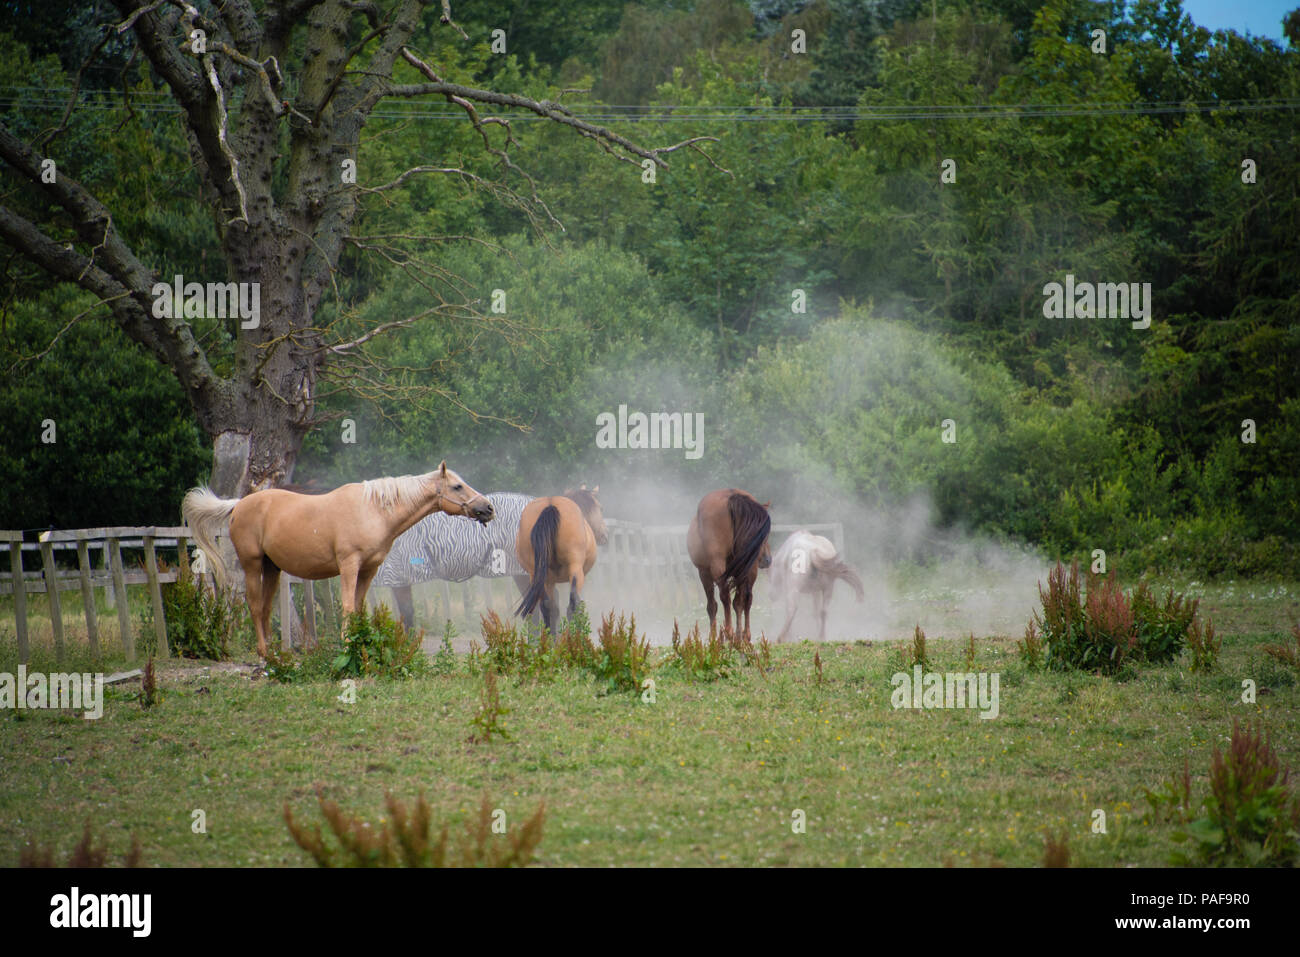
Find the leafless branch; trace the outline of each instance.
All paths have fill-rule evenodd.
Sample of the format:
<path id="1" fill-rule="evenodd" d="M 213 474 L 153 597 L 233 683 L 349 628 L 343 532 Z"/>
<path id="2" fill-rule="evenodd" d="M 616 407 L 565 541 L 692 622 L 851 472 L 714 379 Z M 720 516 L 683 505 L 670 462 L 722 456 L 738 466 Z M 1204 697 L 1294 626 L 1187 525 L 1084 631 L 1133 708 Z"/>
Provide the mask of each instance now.
<path id="1" fill-rule="evenodd" d="M 71 318 L 53 337 L 42 351 L 29 356 L 21 356 L 9 367 L 9 374 L 13 375 L 21 365 L 37 361 L 51 352 L 72 326 L 101 306 L 107 305 L 116 300 L 131 296 L 129 291 L 124 291 L 113 296 L 98 300 L 89 307 Z"/>

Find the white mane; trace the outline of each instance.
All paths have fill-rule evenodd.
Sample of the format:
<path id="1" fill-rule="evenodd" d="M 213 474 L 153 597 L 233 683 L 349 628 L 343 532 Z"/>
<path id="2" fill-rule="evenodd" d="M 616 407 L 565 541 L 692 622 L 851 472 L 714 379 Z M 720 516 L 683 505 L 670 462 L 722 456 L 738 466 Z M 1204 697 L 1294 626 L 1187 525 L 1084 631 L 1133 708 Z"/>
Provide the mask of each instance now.
<path id="1" fill-rule="evenodd" d="M 363 500 L 375 504 L 387 512 L 398 506 L 414 507 L 426 496 L 428 487 L 436 476 L 435 471 L 422 475 L 410 475 L 394 477 L 386 477 L 363 481 Z"/>

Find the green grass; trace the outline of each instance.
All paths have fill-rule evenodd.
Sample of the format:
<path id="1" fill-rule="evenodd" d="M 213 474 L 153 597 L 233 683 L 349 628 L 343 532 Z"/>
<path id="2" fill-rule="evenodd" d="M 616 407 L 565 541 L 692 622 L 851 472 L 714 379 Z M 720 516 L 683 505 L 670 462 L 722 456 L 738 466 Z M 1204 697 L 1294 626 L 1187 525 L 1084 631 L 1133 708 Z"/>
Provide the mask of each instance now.
<path id="1" fill-rule="evenodd" d="M 407 802 L 424 790 L 437 822 L 460 823 L 476 813 L 484 793 L 518 825 L 544 800 L 547 826 L 536 856 L 543 865 L 840 865 L 1039 864 L 1045 832 L 1067 832 L 1072 863 L 1084 866 L 1165 865 L 1179 825 L 1154 820 L 1142 794 L 1164 782 L 1190 754 L 1194 796 L 1205 791 L 1212 742 L 1226 743 L 1233 716 L 1264 719 L 1285 764 L 1300 770 L 1300 686 L 1295 675 L 1261 653 L 1294 609 L 1295 588 L 1245 583 L 1205 595 L 1224 643 L 1217 672 L 1193 676 L 1187 658 L 1122 679 L 1025 671 L 1015 652 L 1016 635 L 976 641 L 976 669 L 1001 673 L 1001 715 L 986 721 L 975 711 L 892 710 L 890 676 L 900 669 L 898 644 L 776 645 L 767 677 L 744 665 L 723 681 L 694 684 L 670 670 L 658 670 L 653 705 L 630 693 L 607 694 L 592 678 L 569 673 L 542 684 L 505 677 L 498 682 L 509 740 L 469 742 L 484 683 L 460 659 L 455 673 L 402 681 L 359 680 L 355 705 L 341 704 L 337 683 L 282 685 L 195 661 L 159 663 L 163 702 L 146 713 L 134 699 L 138 685 L 110 692 L 98 722 L 48 711 L 0 711 L 0 865 L 12 865 L 27 842 L 71 849 L 89 819 L 117 861 L 136 834 L 147 866 L 302 865 L 310 861 L 288 835 L 281 810 L 288 799 L 298 820 L 319 823 L 314 786 L 351 813 L 379 821 L 386 791 Z M 965 671 L 964 631 L 928 636 L 934 670 Z M 1253 678 L 1261 692 L 1255 705 L 1240 701 L 1242 679 Z M 1093 809 L 1106 811 L 1108 834 L 1091 833 Z M 195 808 L 206 812 L 207 834 L 190 831 Z M 795 808 L 806 812 L 806 834 L 790 829 Z M 12 649 L 0 643 L 0 670 L 13 670 Z M 814 650 L 823 662 L 824 684 L 815 682 Z"/>

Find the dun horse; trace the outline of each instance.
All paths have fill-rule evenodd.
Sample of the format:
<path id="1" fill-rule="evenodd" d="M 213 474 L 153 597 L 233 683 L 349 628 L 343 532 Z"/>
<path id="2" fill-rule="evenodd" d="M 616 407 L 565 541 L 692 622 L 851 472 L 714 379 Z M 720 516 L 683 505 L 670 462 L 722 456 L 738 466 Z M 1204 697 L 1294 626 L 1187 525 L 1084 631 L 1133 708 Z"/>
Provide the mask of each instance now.
<path id="1" fill-rule="evenodd" d="M 716 629 L 717 602 L 714 595 L 715 585 L 721 595 L 724 611 L 724 628 L 731 629 L 731 615 L 734 595 L 737 628 L 741 630 L 741 614 L 744 618 L 742 633 L 747 640 L 750 635 L 750 610 L 758 569 L 771 566 L 771 554 L 768 540 L 771 524 L 768 508 L 747 492 L 731 488 L 711 491 L 700 502 L 687 533 L 688 552 L 705 590 L 711 633 Z"/>
<path id="2" fill-rule="evenodd" d="M 778 550 L 773 560 L 772 579 L 773 591 L 785 600 L 786 618 L 777 642 L 784 641 L 790 629 L 798 607 L 799 596 L 805 592 L 813 595 L 814 611 L 819 623 L 818 641 L 825 639 L 827 612 L 836 579 L 843 579 L 855 590 L 859 604 L 865 600 L 862 582 L 856 572 L 839 558 L 832 541 L 804 530 L 800 530 L 791 535 Z"/>
<path id="3" fill-rule="evenodd" d="M 272 602 L 282 571 L 303 579 L 316 580 L 340 575 L 343 613 L 364 609 L 365 593 L 397 536 L 433 511 L 455 512 L 485 523 L 494 517 L 491 503 L 446 467 L 445 460 L 438 469 L 423 475 L 382 478 L 342 486 L 326 493 L 311 495 L 280 489 L 263 490 L 239 499 L 221 499 L 206 487 L 192 489 L 183 499 L 182 512 L 220 582 L 226 583 L 226 569 L 213 537 L 229 523 L 229 535 L 245 575 L 247 599 L 257 636 L 259 654 L 265 659 Z"/>
<path id="4" fill-rule="evenodd" d="M 530 583 L 516 612 L 522 616 L 531 615 L 539 606 L 546 627 L 555 635 L 558 623 L 555 586 L 564 581 L 570 585 L 568 615 L 572 616 L 576 610 L 586 575 L 594 565 L 597 557 L 596 546 L 608 542 L 608 532 L 597 497 L 598 485 L 589 490 L 584 486 L 566 491 L 564 495 L 539 498 L 528 503 L 521 517 L 516 543 L 518 560 L 530 577 Z"/>

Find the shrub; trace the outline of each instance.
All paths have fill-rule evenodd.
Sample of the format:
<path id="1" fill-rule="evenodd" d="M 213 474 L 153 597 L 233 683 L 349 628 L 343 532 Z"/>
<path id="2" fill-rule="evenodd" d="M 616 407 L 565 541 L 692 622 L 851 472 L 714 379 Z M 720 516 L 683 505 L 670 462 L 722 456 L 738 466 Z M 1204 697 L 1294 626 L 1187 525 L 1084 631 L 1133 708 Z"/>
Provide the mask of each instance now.
<path id="1" fill-rule="evenodd" d="M 606 693 L 620 690 L 640 692 L 644 679 L 650 674 L 650 647 L 647 639 L 643 636 L 638 639 L 634 614 L 629 621 L 620 613 L 616 624 L 612 611 L 603 617 L 598 632 L 599 645 L 593 669 L 598 679 L 605 683 Z"/>
<path id="2" fill-rule="evenodd" d="M 452 620 L 446 619 L 439 651 L 434 655 L 431 669 L 433 673 L 444 676 L 454 674 L 457 669 L 458 660 L 453 647 L 452 642 L 457 635 L 457 630 Z"/>
<path id="3" fill-rule="evenodd" d="M 1129 598 L 1116 583 L 1114 570 L 1106 579 L 1089 573 L 1085 589 L 1081 583 L 1077 561 L 1067 570 L 1059 562 L 1049 574 L 1047 589 L 1039 586 L 1042 613 L 1036 612 L 1020 648 L 1022 658 L 1035 667 L 1040 639 L 1047 668 L 1092 670 L 1115 675 L 1132 662 L 1158 663 L 1172 660 L 1181 652 L 1196 618 L 1197 600 L 1189 601 L 1170 590 L 1163 602 L 1157 602 L 1143 582 Z"/>
<path id="4" fill-rule="evenodd" d="M 343 649 L 339 638 L 323 638 L 308 648 L 280 651 L 272 644 L 268 644 L 265 672 L 268 679 L 283 684 L 333 679 L 335 672 L 334 664 Z"/>
<path id="5" fill-rule="evenodd" d="M 1209 672 L 1215 668 L 1222 642 L 1215 634 L 1212 621 L 1207 621 L 1203 629 L 1198 621 L 1194 621 L 1187 632 L 1187 644 L 1192 656 L 1190 668 L 1191 672 Z"/>
<path id="6" fill-rule="evenodd" d="M 182 657 L 227 660 L 230 656 L 230 648 L 242 635 L 252 635 L 252 624 L 245 604 L 227 590 L 211 591 L 196 579 L 191 577 L 163 585 L 161 589 L 168 642 L 172 651 Z"/>
<path id="7" fill-rule="evenodd" d="M 1264 653 L 1283 664 L 1295 670 L 1300 673 L 1300 624 L 1293 626 L 1292 633 L 1295 642 L 1289 645 L 1279 644 L 1270 644 L 1261 646 Z"/>
<path id="8" fill-rule="evenodd" d="M 1028 668 L 1036 670 L 1042 664 L 1043 650 L 1043 643 L 1035 621 L 1030 621 L 1026 628 L 1024 640 L 1017 642 L 1017 648 L 1021 658 Z"/>
<path id="9" fill-rule="evenodd" d="M 387 606 L 381 604 L 369 615 L 363 608 L 349 617 L 342 639 L 341 650 L 332 662 L 333 678 L 378 676 L 387 677 L 409 677 L 426 672 L 429 666 L 420 638 L 407 632 L 400 621 L 394 620 Z"/>
<path id="10" fill-rule="evenodd" d="M 1132 596 L 1132 607 L 1137 624 L 1137 653 L 1142 660 L 1154 663 L 1170 662 L 1181 653 L 1197 614 L 1199 599 L 1188 600 L 1169 589 L 1163 603 L 1157 603 L 1145 582 L 1138 585 Z"/>
<path id="11" fill-rule="evenodd" d="M 148 710 L 160 703 L 162 698 L 157 686 L 153 657 L 151 655 L 146 661 L 142 674 L 141 685 L 140 702 L 143 709 Z"/>
<path id="12" fill-rule="evenodd" d="M 1068 833 L 1063 829 L 1060 834 L 1059 838 L 1049 832 L 1045 835 L 1043 861 L 1043 868 L 1068 868 L 1070 864 L 1070 853 L 1068 845 Z"/>
<path id="13" fill-rule="evenodd" d="M 1209 775 L 1209 792 L 1202 801 L 1203 816 L 1189 822 L 1186 830 L 1173 835 L 1176 841 L 1192 841 L 1198 862 L 1226 866 L 1272 865 L 1289 867 L 1300 863 L 1300 799 L 1290 791 L 1288 770 L 1283 767 L 1270 741 L 1259 726 L 1243 731 L 1234 718 L 1230 744 L 1226 753 L 1214 746 Z M 1190 794 L 1190 783 L 1184 783 L 1184 795 Z M 1166 789 L 1177 794 L 1176 786 Z"/>
<path id="14" fill-rule="evenodd" d="M 727 677 L 735 662 L 730 646 L 712 630 L 706 639 L 701 639 L 698 621 L 683 639 L 680 634 L 678 624 L 674 621 L 670 651 L 665 661 L 665 667 L 679 671 L 692 680 L 708 682 Z"/>
<path id="15" fill-rule="evenodd" d="M 509 713 L 509 709 L 503 708 L 500 703 L 495 673 L 489 668 L 485 673 L 483 690 L 479 707 L 470 722 L 472 728 L 476 729 L 470 738 L 471 742 L 490 743 L 494 734 L 509 740 L 510 735 L 500 723 L 500 718 Z"/>
<path id="16" fill-rule="evenodd" d="M 494 610 L 481 617 L 481 631 L 485 646 L 482 651 L 471 649 L 470 669 L 477 671 L 490 669 L 497 673 L 531 677 L 539 679 L 552 677 L 564 669 L 595 669 L 597 656 L 590 637 L 590 628 L 584 606 L 580 605 L 574 615 L 565 620 L 558 635 L 553 637 L 545 627 L 535 636 L 529 623 L 506 625 Z"/>
<path id="17" fill-rule="evenodd" d="M 925 635 L 918 625 L 915 626 L 913 639 L 910 645 L 902 646 L 900 653 L 901 655 L 903 668 L 908 671 L 916 665 L 920 665 L 924 669 L 930 666 Z"/>
<path id="18" fill-rule="evenodd" d="M 485 794 L 476 818 L 466 821 L 462 839 L 454 845 L 449 839 L 449 824 L 442 825 L 438 839 L 432 841 L 431 810 L 422 792 L 418 797 L 413 813 L 389 794 L 384 795 L 388 816 L 376 827 L 358 817 L 346 815 L 335 802 L 326 800 L 318 787 L 317 796 L 321 812 L 338 844 L 332 847 L 323 836 L 319 825 L 306 826 L 297 824 L 287 801 L 284 805 L 284 817 L 293 840 L 321 867 L 516 867 L 531 864 L 543 835 L 545 806 L 543 802 L 516 833 L 493 834 L 493 807 Z"/>
<path id="19" fill-rule="evenodd" d="M 56 863 L 54 859 L 54 848 L 45 846 L 24 847 L 20 852 L 19 868 L 102 868 L 107 866 L 108 850 L 105 844 L 95 845 L 91 824 L 87 822 L 84 827 L 82 837 L 69 854 L 66 863 Z M 130 848 L 122 858 L 122 867 L 132 868 L 141 866 L 142 852 L 138 837 L 132 835 Z"/>

